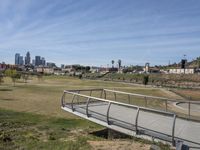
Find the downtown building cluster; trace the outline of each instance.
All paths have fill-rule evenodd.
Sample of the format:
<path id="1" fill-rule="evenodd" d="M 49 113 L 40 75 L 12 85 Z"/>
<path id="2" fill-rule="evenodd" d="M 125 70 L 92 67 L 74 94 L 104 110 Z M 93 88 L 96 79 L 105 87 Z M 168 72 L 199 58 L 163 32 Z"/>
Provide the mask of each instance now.
<path id="1" fill-rule="evenodd" d="M 46 66 L 46 61 L 44 57 L 39 56 L 35 56 L 35 60 L 34 58 L 31 63 L 31 59 L 30 52 L 27 52 L 25 57 L 22 56 L 18 53 L 15 54 L 15 65 L 24 66 L 22 65 L 27 65 L 31 66 L 29 65 L 36 66 Z"/>

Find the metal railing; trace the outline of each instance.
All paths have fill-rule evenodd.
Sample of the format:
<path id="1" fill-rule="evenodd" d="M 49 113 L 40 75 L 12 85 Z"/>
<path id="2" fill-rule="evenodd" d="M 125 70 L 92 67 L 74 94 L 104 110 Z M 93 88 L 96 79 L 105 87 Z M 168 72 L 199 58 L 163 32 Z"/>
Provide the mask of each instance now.
<path id="1" fill-rule="evenodd" d="M 130 99 L 133 97 L 135 97 L 140 98 L 141 102 L 143 98 L 144 105 L 145 106 L 142 106 L 147 108 L 151 106 L 151 102 L 154 100 L 156 100 L 163 104 L 162 108 L 167 112 L 172 112 L 177 114 L 178 117 L 181 113 L 183 115 L 180 117 L 186 117 L 187 119 L 191 119 L 192 114 L 191 109 L 191 105 L 196 104 L 200 105 L 200 101 L 192 101 L 189 99 L 190 100 L 175 99 L 163 98 L 165 97 L 150 96 L 139 94 L 125 92 L 113 90 L 107 89 L 85 89 L 83 90 L 70 90 L 67 92 L 73 92 L 77 93 L 84 92 L 89 92 L 89 96 L 92 96 L 93 92 L 100 92 L 99 95 L 100 96 L 94 96 L 100 98 L 107 99 L 107 95 L 110 93 L 111 97 L 113 94 L 113 98 L 110 100 L 113 100 L 117 102 L 119 100 L 118 97 L 119 94 L 124 95 L 127 99 L 126 103 L 131 104 L 134 100 Z M 173 104 L 172 103 L 176 104 L 183 103 L 187 104 L 189 106 L 182 111 L 184 112 L 179 112 L 175 111 L 178 110 L 178 106 L 176 109 L 174 106 L 174 110 L 173 110 L 169 108 L 169 104 Z M 198 116 L 199 118 L 196 120 L 200 120 L 200 116 Z M 200 110 L 199 111 L 200 113 Z"/>
<path id="2" fill-rule="evenodd" d="M 145 103 L 145 107 L 148 107 L 148 101 L 151 101 L 153 98 L 153 100 L 157 100 L 163 102 L 165 105 L 165 111 L 170 111 L 168 107 L 169 105 L 169 103 L 183 103 L 188 104 L 187 113 L 183 113 L 187 116 L 189 120 L 191 116 L 191 106 L 192 104 L 196 104 L 200 105 L 200 101 L 193 101 L 190 99 L 186 100 L 180 99 L 172 99 L 161 97 L 154 96 L 150 96 L 139 94 L 125 92 L 113 90 L 105 89 L 103 89 L 103 90 L 106 96 L 107 91 L 108 92 L 114 93 L 115 97 L 114 95 L 115 99 L 113 100 L 117 100 L 117 94 L 121 94 L 129 96 L 128 97 L 129 105 L 130 103 L 130 97 L 133 96 L 143 98 Z M 175 111 L 174 113 L 176 113 Z M 200 110 L 199 111 L 200 113 Z"/>
<path id="3" fill-rule="evenodd" d="M 92 102 L 96 102 L 99 101 L 107 104 L 106 117 L 106 121 L 108 125 L 112 125 L 111 121 L 109 120 L 114 119 L 110 117 L 110 111 L 113 105 L 118 105 L 124 107 L 132 108 L 138 111 L 136 111 L 135 121 L 131 124 L 136 128 L 134 129 L 136 134 L 140 134 L 140 129 L 139 131 L 140 126 L 138 124 L 138 120 L 140 116 L 141 115 L 139 115 L 141 111 L 149 112 L 161 115 L 172 117 L 173 119 L 171 126 L 171 134 L 166 135 L 169 137 L 171 137 L 171 142 L 173 146 L 175 143 L 175 137 L 174 135 L 175 131 L 176 115 L 175 113 L 159 110 L 138 106 L 129 104 L 126 104 L 121 102 L 117 102 L 117 95 L 118 93 L 128 95 L 128 97 L 133 96 L 143 96 L 147 101 L 147 98 L 152 98 L 152 96 L 146 96 L 138 94 L 135 94 L 117 91 L 110 90 L 104 89 L 91 89 L 89 90 L 74 90 L 64 91 L 61 101 L 62 107 L 69 106 L 69 107 L 72 111 L 72 112 L 76 111 L 77 105 L 85 104 L 85 113 L 88 118 L 92 116 L 91 115 L 92 112 L 89 113 L 89 106 Z M 106 99 L 107 93 L 108 92 L 113 92 L 115 101 L 110 100 Z M 65 100 L 66 93 L 67 94 L 72 96 L 71 101 L 65 102 L 66 98 Z M 100 92 L 99 96 L 100 98 L 92 96 L 92 93 L 95 91 Z M 85 100 L 85 102 L 80 103 L 78 100 L 78 98 L 84 98 Z M 89 92 L 89 95 L 85 95 L 80 93 L 81 92 Z M 167 99 L 163 98 L 161 99 L 165 100 Z M 103 92 L 104 94 L 104 99 L 103 96 Z M 157 97 L 155 98 L 159 98 L 161 97 Z M 75 103 L 75 99 L 77 100 Z"/>

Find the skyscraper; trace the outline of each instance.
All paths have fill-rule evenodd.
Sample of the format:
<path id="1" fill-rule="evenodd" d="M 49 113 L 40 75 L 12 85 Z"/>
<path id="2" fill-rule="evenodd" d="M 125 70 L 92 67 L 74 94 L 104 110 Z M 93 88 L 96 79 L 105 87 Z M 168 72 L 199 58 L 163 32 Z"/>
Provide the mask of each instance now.
<path id="1" fill-rule="evenodd" d="M 41 59 L 41 65 L 45 66 L 46 64 L 45 58 L 43 56 Z"/>
<path id="2" fill-rule="evenodd" d="M 19 65 L 19 59 L 20 55 L 21 54 L 17 53 L 15 55 L 15 65 Z"/>
<path id="3" fill-rule="evenodd" d="M 17 65 L 24 65 L 24 63 L 23 56 L 19 56 L 19 64 Z"/>
<path id="4" fill-rule="evenodd" d="M 29 65 L 31 60 L 30 56 L 30 52 L 27 52 L 25 59 L 25 65 Z"/>
<path id="5" fill-rule="evenodd" d="M 41 65 L 41 57 L 39 56 L 35 56 L 35 66 L 37 66 Z"/>

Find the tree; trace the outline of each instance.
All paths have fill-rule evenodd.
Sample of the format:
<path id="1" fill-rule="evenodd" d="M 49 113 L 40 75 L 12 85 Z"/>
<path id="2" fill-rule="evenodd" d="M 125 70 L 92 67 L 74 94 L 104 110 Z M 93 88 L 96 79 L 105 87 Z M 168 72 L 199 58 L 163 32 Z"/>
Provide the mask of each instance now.
<path id="1" fill-rule="evenodd" d="M 118 63 L 119 70 L 121 67 L 121 60 L 119 58 Z"/>
<path id="2" fill-rule="evenodd" d="M 21 78 L 21 74 L 17 73 L 17 71 L 12 69 L 8 69 L 5 71 L 5 75 L 9 77 L 11 77 L 12 81 L 15 87 L 15 84 L 16 80 Z"/>
<path id="3" fill-rule="evenodd" d="M 2 73 L 0 73 L 0 86 L 2 82 L 3 84 L 3 77 L 4 77 Z"/>
<path id="4" fill-rule="evenodd" d="M 143 78 L 143 84 L 146 86 L 147 85 L 149 80 L 149 76 L 148 75 L 144 75 Z"/>
<path id="5" fill-rule="evenodd" d="M 22 72 L 22 77 L 25 83 L 27 83 L 28 77 L 29 79 L 29 74 L 24 72 L 23 74 Z"/>
<path id="6" fill-rule="evenodd" d="M 114 65 L 115 61 L 113 60 L 111 62 L 112 64 L 112 68 L 114 68 Z"/>

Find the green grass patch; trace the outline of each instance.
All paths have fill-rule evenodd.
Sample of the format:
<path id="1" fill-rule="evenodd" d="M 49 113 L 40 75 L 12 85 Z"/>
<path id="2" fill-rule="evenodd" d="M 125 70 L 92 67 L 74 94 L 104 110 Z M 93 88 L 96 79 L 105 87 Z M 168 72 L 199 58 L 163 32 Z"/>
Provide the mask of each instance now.
<path id="1" fill-rule="evenodd" d="M 8 110 L 4 110 L 0 109 L 0 149 L 8 150 L 13 149 L 50 149 L 54 150 L 59 149 L 69 149 L 73 150 L 84 149 L 90 149 L 90 147 L 87 143 L 87 139 L 92 139 L 92 136 L 88 134 L 88 130 L 89 131 L 102 128 L 100 126 L 90 122 L 80 119 L 66 119 L 62 118 L 50 117 L 28 113 L 16 112 Z"/>

